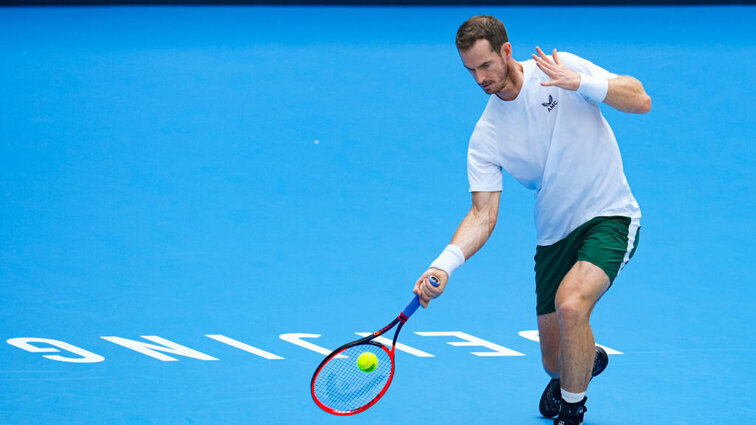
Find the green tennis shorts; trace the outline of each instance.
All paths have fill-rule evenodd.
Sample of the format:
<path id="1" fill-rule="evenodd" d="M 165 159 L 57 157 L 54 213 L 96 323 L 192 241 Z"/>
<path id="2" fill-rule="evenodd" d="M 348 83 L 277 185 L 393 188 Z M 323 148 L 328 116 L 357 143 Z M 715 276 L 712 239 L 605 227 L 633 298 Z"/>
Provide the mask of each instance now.
<path id="1" fill-rule="evenodd" d="M 571 232 L 563 239 L 551 245 L 545 246 L 537 246 L 535 258 L 536 291 L 537 299 L 537 314 L 541 315 L 555 312 L 555 296 L 562 280 L 577 261 L 587 261 L 601 268 L 607 275 L 612 283 L 620 271 L 633 256 L 638 245 L 640 225 L 637 219 L 620 216 L 595 217 Z"/>

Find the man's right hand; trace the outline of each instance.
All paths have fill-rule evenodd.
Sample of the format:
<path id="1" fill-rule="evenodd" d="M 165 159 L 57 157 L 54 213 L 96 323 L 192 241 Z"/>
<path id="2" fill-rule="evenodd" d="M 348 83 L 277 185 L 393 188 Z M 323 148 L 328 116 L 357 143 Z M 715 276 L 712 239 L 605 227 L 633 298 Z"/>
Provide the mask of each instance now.
<path id="1" fill-rule="evenodd" d="M 434 268 L 430 268 L 417 280 L 412 292 L 418 295 L 420 303 L 424 308 L 428 307 L 430 300 L 438 297 L 443 293 L 448 279 L 447 273 L 442 270 Z M 427 278 L 432 275 L 435 275 L 438 279 L 440 283 L 437 287 L 432 286 Z"/>

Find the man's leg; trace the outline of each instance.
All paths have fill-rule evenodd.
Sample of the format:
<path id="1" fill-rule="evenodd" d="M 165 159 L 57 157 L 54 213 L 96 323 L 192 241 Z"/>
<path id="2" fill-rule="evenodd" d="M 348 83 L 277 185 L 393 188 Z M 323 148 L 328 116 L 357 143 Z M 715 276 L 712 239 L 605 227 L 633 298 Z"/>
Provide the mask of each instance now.
<path id="1" fill-rule="evenodd" d="M 540 340 L 540 344 L 542 357 L 542 363 L 545 370 L 552 379 L 548 384 L 541 397 L 539 404 L 539 410 L 544 417 L 550 418 L 556 416 L 559 412 L 561 401 L 561 388 L 559 378 L 559 358 L 560 334 L 559 325 L 556 313 L 550 313 L 537 316 Z M 596 376 L 606 368 L 608 359 L 605 352 L 597 347 L 595 347 L 595 352 L 592 364 L 591 377 Z"/>
<path id="2" fill-rule="evenodd" d="M 582 393 L 586 391 L 590 379 L 596 350 L 593 334 L 589 324 L 590 315 L 596 303 L 610 285 L 610 279 L 602 269 L 586 261 L 578 261 L 571 269 L 562 281 L 556 295 L 555 304 L 560 337 L 559 346 L 559 356 L 561 388 L 571 393 Z"/>
<path id="3" fill-rule="evenodd" d="M 559 375 L 559 346 L 560 340 L 559 325 L 556 316 L 556 312 L 538 315 L 539 338 L 541 350 L 543 367 L 552 379 L 549 382 L 544 390 L 539 403 L 539 411 L 544 417 L 551 418 L 558 414 L 561 403 L 561 399 Z"/>
<path id="4" fill-rule="evenodd" d="M 559 357 L 560 335 L 560 328 L 557 319 L 557 315 L 555 312 L 541 315 L 537 317 L 539 333 L 539 337 L 542 359 L 542 363 L 545 370 L 552 378 L 559 378 Z"/>

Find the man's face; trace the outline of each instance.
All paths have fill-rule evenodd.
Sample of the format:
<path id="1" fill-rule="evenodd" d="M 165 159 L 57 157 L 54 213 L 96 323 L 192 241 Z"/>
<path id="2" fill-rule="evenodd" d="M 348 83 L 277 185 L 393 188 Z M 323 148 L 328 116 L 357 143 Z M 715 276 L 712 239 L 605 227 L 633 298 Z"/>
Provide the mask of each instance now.
<path id="1" fill-rule="evenodd" d="M 476 41 L 474 45 L 467 50 L 459 52 L 461 58 L 465 67 L 473 77 L 478 85 L 489 95 L 502 91 L 506 85 L 508 76 L 507 57 L 506 53 L 502 56 L 491 51 L 490 43 L 486 39 L 481 39 Z M 506 51 L 507 42 L 502 48 L 502 51 Z"/>

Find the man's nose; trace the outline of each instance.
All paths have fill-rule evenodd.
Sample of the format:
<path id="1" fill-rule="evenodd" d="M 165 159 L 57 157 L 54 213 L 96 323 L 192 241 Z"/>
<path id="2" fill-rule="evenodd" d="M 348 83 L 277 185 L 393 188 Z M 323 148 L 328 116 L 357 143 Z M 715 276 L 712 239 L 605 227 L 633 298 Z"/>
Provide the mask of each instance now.
<path id="1" fill-rule="evenodd" d="M 485 81 L 485 77 L 484 73 L 475 71 L 477 72 L 474 73 L 474 77 L 476 81 L 479 85 L 482 84 L 483 81 Z"/>

